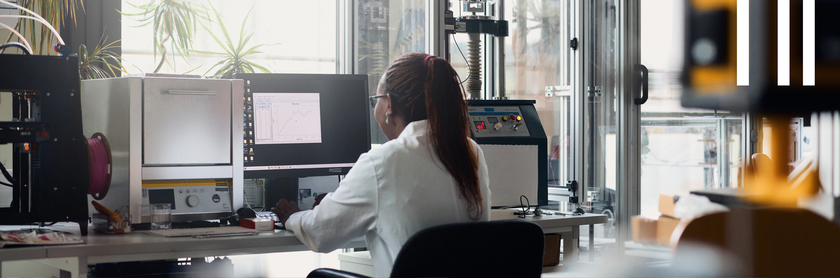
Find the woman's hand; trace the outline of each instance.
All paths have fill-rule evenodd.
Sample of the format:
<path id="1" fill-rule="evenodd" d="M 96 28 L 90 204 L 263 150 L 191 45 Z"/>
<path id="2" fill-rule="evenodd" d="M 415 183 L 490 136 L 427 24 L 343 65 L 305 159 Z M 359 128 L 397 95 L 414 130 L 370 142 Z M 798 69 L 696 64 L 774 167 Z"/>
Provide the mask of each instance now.
<path id="1" fill-rule="evenodd" d="M 315 197 L 315 200 L 313 205 L 311 209 L 313 209 L 320 204 L 321 200 L 328 194 L 324 193 Z"/>
<path id="2" fill-rule="evenodd" d="M 284 198 L 276 203 L 275 207 L 271 208 L 271 211 L 276 214 L 278 218 L 280 223 L 282 223 L 284 228 L 286 227 L 286 222 L 291 215 L 297 212 L 301 211 L 298 206 L 294 201 L 289 201 Z"/>

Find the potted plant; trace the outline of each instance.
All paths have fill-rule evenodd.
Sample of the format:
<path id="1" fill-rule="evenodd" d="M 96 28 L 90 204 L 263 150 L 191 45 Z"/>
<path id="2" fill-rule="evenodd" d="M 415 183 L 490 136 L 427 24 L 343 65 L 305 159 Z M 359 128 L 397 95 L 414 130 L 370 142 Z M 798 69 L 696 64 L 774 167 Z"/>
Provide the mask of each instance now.
<path id="1" fill-rule="evenodd" d="M 133 7 L 144 10 L 144 12 L 131 14 L 123 13 L 126 16 L 138 18 L 141 23 L 138 27 L 153 24 L 153 43 L 155 47 L 154 53 L 155 57 L 159 51 L 162 55 L 154 72 L 158 72 L 166 61 L 167 49 L 166 45 L 168 41 L 172 49 L 178 54 L 187 60 L 195 35 L 197 19 L 203 19 L 208 20 L 206 9 L 200 5 L 193 5 L 190 1 L 184 0 L 152 0 L 147 4 L 138 6 L 128 3 Z"/>
<path id="2" fill-rule="evenodd" d="M 248 43 L 254 34 L 253 32 L 245 35 L 245 26 L 252 9 L 248 13 L 243 21 L 240 31 L 240 35 L 238 41 L 232 40 L 225 26 L 221 16 L 211 4 L 211 6 L 224 36 L 225 41 L 220 40 L 207 26 L 201 23 L 215 41 L 225 52 L 219 52 L 195 50 L 190 50 L 190 52 L 215 55 L 224 55 L 225 57 L 208 70 L 204 75 L 216 69 L 215 73 L 209 77 L 227 79 L 232 78 L 234 73 L 252 73 L 258 71 L 266 73 L 270 72 L 267 68 L 246 59 L 246 56 L 263 53 L 257 49 L 268 44 L 260 44 L 249 47 Z"/>

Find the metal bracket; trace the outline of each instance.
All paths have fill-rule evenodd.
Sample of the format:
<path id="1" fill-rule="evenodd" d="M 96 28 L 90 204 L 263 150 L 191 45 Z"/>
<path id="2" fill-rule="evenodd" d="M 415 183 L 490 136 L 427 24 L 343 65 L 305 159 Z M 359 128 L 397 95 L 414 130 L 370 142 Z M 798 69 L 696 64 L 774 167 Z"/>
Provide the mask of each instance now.
<path id="1" fill-rule="evenodd" d="M 570 96 L 571 94 L 572 86 L 568 85 L 561 85 L 557 86 L 546 86 L 545 89 L 545 95 L 546 97 L 563 96 Z"/>

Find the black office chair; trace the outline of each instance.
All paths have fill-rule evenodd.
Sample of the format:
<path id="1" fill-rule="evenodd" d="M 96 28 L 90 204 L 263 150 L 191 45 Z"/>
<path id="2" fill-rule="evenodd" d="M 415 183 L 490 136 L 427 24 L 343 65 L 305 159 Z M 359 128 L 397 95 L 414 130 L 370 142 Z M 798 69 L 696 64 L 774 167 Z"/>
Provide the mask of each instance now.
<path id="1" fill-rule="evenodd" d="M 409 239 L 398 254 L 392 270 L 391 277 L 539 277 L 542 271 L 544 247 L 544 235 L 540 226 L 531 222 L 513 220 L 503 221 L 460 223 L 437 226 L 420 231 Z M 306 277 L 311 278 L 333 278 L 366 277 L 356 274 L 338 270 L 321 268 L 313 271 Z"/>

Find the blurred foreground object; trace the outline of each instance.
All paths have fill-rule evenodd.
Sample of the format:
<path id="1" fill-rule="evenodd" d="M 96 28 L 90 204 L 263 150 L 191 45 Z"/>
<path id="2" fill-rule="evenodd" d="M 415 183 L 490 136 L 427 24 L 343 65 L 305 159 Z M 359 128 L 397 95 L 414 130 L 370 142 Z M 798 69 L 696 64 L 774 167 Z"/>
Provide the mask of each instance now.
<path id="1" fill-rule="evenodd" d="M 739 5 L 737 0 L 686 0 L 684 66 L 681 79 L 685 89 L 682 96 L 682 106 L 741 112 L 782 113 L 799 113 L 840 109 L 840 27 L 840 17 L 835 16 L 840 10 L 840 0 L 813 0 L 814 18 L 803 17 L 803 11 L 808 11 L 802 0 L 790 0 L 789 15 L 778 15 L 779 10 L 784 10 L 778 1 L 748 0 L 748 12 L 738 11 Z M 737 20 L 748 20 L 748 34 L 739 42 L 749 46 L 739 51 Z M 787 38 L 779 33 L 780 19 L 789 20 L 789 33 Z M 804 29 L 813 22 L 814 34 L 806 33 Z M 780 51 L 789 50 L 789 58 L 779 58 Z M 746 73 L 742 70 L 739 83 L 738 68 L 746 67 Z M 739 53 L 748 55 L 748 60 L 738 57 Z"/>
<path id="2" fill-rule="evenodd" d="M 723 255 L 732 255 L 735 259 L 730 261 L 732 269 L 741 269 L 741 273 L 727 273 L 731 275 L 757 277 L 835 277 L 840 271 L 840 265 L 836 262 L 840 255 L 840 227 L 820 216 L 808 210 L 789 208 L 766 208 L 762 209 L 738 209 L 728 212 L 707 215 L 678 226 L 672 239 L 678 239 L 674 260 L 674 267 L 679 268 L 683 262 L 690 263 L 687 257 L 692 257 L 698 246 L 709 247 Z"/>

